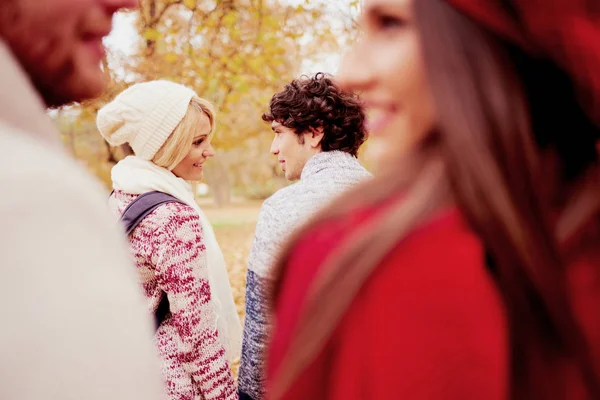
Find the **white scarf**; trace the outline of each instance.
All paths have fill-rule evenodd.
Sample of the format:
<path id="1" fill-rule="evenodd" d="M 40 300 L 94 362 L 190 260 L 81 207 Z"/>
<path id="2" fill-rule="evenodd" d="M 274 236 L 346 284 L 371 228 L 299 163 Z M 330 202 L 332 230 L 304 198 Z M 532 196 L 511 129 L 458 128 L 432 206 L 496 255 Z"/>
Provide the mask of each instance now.
<path id="1" fill-rule="evenodd" d="M 242 328 L 233 299 L 232 292 L 223 256 L 210 223 L 196 202 L 192 190 L 191 184 L 184 180 L 175 176 L 172 172 L 153 163 L 134 156 L 128 156 L 113 167 L 111 174 L 114 189 L 119 190 L 132 194 L 141 194 L 153 191 L 158 191 L 170 194 L 196 210 L 199 215 L 205 244 L 209 283 L 216 314 L 218 334 L 226 351 L 227 357 L 230 362 L 240 355 L 241 349 Z"/>

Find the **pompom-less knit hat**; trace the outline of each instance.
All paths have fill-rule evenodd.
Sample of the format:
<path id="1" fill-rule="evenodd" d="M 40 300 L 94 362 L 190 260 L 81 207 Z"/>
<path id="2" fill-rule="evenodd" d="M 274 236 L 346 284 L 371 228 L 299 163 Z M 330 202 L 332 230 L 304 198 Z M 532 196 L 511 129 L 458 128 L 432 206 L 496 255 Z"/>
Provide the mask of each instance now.
<path id="1" fill-rule="evenodd" d="M 126 143 L 130 145 L 137 156 L 146 160 L 151 160 L 162 146 L 186 114 L 192 97 L 197 96 L 194 91 L 180 84 L 164 80 L 156 80 L 133 85 L 122 92 L 112 101 L 99 110 L 97 117 L 97 126 L 100 132 L 109 144 L 116 146 Z"/>

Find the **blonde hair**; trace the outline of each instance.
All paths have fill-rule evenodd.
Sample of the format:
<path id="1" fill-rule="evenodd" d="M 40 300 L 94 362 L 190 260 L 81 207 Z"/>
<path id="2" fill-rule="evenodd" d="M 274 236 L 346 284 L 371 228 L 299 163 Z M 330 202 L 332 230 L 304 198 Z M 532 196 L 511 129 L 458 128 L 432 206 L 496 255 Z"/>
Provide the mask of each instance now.
<path id="1" fill-rule="evenodd" d="M 172 170 L 183 160 L 191 148 L 197 127 L 203 115 L 205 115 L 209 118 L 210 128 L 209 136 L 214 132 L 216 124 L 214 105 L 207 100 L 194 96 L 191 100 L 187 111 L 182 119 L 162 146 L 155 155 L 152 160 L 156 165 Z"/>

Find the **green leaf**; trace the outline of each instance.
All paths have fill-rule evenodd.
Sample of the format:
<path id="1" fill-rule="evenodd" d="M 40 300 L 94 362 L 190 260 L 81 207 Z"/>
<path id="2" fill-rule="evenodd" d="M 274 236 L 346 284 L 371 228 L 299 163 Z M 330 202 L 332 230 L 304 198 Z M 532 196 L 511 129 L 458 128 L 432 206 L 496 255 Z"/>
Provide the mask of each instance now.
<path id="1" fill-rule="evenodd" d="M 164 56 L 165 61 L 169 62 L 170 63 L 176 62 L 178 59 L 178 57 L 176 53 L 170 52 Z"/>
<path id="2" fill-rule="evenodd" d="M 235 12 L 230 12 L 224 17 L 222 21 L 224 25 L 226 25 L 230 26 L 235 24 L 237 20 L 237 16 Z"/>
<path id="3" fill-rule="evenodd" d="M 242 82 L 238 85 L 237 89 L 240 93 L 247 92 L 249 90 L 249 86 L 246 82 Z"/>
<path id="4" fill-rule="evenodd" d="M 161 37 L 161 33 L 155 29 L 149 28 L 150 29 L 146 29 L 143 33 L 143 37 L 147 40 L 156 41 L 160 39 Z"/>

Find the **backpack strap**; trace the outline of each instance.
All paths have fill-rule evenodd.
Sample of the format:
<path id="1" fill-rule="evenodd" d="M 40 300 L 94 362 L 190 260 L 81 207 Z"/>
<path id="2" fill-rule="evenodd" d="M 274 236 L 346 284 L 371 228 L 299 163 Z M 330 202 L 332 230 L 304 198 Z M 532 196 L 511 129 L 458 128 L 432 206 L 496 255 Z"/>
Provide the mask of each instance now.
<path id="1" fill-rule="evenodd" d="M 129 235 L 143 219 L 160 206 L 167 203 L 174 202 L 185 204 L 180 200 L 175 197 L 165 193 L 157 191 L 151 191 L 143 194 L 139 196 L 128 205 L 121 215 L 121 220 L 125 226 L 126 234 Z M 166 294 L 163 290 L 161 294 L 161 299 L 154 315 L 155 319 L 155 329 L 157 329 L 164 320 L 170 311 L 170 305 Z"/>
<path id="2" fill-rule="evenodd" d="M 165 193 L 156 191 L 145 193 L 139 196 L 129 204 L 123 212 L 121 218 L 121 220 L 125 225 L 127 236 L 131 233 L 143 219 L 161 205 L 172 202 L 178 202 L 183 204 L 183 202 L 175 197 Z"/>

